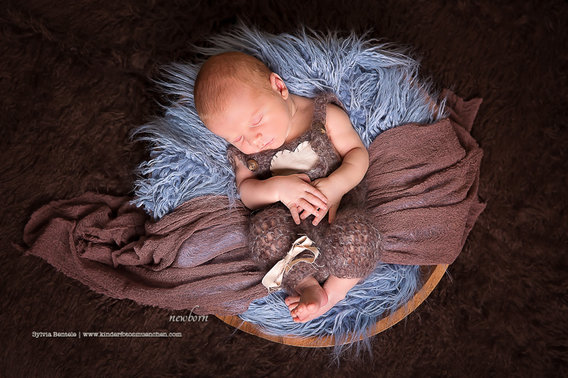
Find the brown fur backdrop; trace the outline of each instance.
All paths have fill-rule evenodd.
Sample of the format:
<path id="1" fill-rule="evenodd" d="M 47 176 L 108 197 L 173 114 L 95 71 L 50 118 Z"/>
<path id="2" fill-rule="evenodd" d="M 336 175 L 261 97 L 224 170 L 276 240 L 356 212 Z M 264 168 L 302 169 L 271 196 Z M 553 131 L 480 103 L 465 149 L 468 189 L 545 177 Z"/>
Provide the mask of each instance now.
<path id="1" fill-rule="evenodd" d="M 563 1 L 496 1 L 492 0 L 428 1 L 182 1 L 23 0 L 3 2 L 0 11 L 0 117 L 1 263 L 0 376 L 267 376 L 335 374 L 342 376 L 560 376 L 568 374 L 567 227 L 567 64 L 568 4 Z M 477 95 L 485 98 L 472 132 L 485 151 L 481 172 L 480 194 L 488 202 L 461 255 L 426 302 L 403 322 L 371 339 L 373 357 L 345 355 L 339 367 L 331 365 L 329 349 L 302 349 L 273 343 L 232 329 L 214 317 L 202 322 L 169 322 L 169 315 L 190 313 L 142 306 L 128 300 L 117 300 L 94 293 L 38 258 L 23 255 L 11 244 L 21 242 L 22 229 L 34 210 L 52 200 L 67 198 L 89 191 L 122 195 L 131 194 L 137 164 L 147 157 L 144 145 L 129 143 L 128 133 L 160 111 L 155 101 L 161 98 L 150 81 L 160 64 L 193 59 L 191 44 L 234 25 L 239 17 L 269 32 L 294 31 L 301 24 L 317 30 L 371 31 L 370 36 L 412 47 L 422 63 L 423 74 L 431 76 L 440 88 L 448 87 L 467 99 Z M 34 338 L 32 333 L 59 331 L 182 332 L 181 338 Z"/>

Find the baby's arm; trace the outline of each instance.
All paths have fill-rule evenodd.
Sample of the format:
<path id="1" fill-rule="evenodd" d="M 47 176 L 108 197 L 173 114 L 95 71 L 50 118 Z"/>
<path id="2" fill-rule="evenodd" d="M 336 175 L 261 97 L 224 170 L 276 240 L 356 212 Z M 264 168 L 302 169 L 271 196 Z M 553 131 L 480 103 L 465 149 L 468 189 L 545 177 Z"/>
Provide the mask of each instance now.
<path id="1" fill-rule="evenodd" d="M 329 137 L 334 147 L 342 158 L 342 162 L 339 168 L 332 172 L 328 177 L 320 179 L 314 181 L 314 186 L 320 190 L 328 200 L 329 222 L 333 222 L 340 201 L 344 194 L 348 192 L 356 186 L 363 178 L 369 166 L 369 157 L 368 152 L 356 131 L 353 127 L 347 114 L 337 106 L 331 104 L 327 106 L 326 129 Z M 313 223 L 317 225 L 326 213 L 315 216 Z M 304 219 L 310 215 L 302 213 L 300 218 Z"/>
<path id="2" fill-rule="evenodd" d="M 236 183 L 242 202 L 250 209 L 256 209 L 279 201 L 288 207 L 296 224 L 300 224 L 300 213 L 311 214 L 323 217 L 327 211 L 326 198 L 317 188 L 310 184 L 310 180 L 308 176 L 304 174 L 299 174 L 287 176 L 276 176 L 263 180 L 256 179 L 253 173 L 238 160 L 235 165 Z"/>

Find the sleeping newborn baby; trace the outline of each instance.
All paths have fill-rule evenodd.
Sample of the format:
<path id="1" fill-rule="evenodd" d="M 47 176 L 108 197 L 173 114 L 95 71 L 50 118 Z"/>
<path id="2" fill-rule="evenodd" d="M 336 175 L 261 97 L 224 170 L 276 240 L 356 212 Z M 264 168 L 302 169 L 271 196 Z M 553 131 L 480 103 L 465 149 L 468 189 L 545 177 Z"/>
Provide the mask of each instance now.
<path id="1" fill-rule="evenodd" d="M 369 166 L 368 153 L 346 114 L 331 94 L 321 94 L 312 99 L 291 94 L 282 78 L 257 59 L 241 52 L 228 52 L 211 57 L 202 66 L 195 82 L 194 92 L 195 104 L 199 116 L 208 129 L 228 142 L 227 155 L 235 172 L 237 190 L 245 206 L 253 211 L 250 218 L 249 243 L 252 256 L 261 269 L 268 270 L 262 282 L 269 290 L 284 289 L 289 296 L 285 300 L 294 321 L 305 322 L 321 316 L 341 300 L 354 285 L 373 271 L 379 259 L 379 234 L 364 210 L 364 190 L 361 182 Z"/>

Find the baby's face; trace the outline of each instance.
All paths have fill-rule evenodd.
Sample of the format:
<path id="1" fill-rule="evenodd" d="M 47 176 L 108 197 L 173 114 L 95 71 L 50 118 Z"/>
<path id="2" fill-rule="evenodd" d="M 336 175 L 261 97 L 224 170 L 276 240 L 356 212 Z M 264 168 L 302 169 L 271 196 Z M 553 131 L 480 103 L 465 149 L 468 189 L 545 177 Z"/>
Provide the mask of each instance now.
<path id="1" fill-rule="evenodd" d="M 209 116 L 205 123 L 209 130 L 227 141 L 246 154 L 251 154 L 266 150 L 279 148 L 286 140 L 292 127 L 292 113 L 288 102 L 289 98 L 287 90 L 283 92 L 276 86 L 271 84 L 271 91 L 261 88 L 235 81 L 230 90 L 230 99 L 224 110 Z"/>

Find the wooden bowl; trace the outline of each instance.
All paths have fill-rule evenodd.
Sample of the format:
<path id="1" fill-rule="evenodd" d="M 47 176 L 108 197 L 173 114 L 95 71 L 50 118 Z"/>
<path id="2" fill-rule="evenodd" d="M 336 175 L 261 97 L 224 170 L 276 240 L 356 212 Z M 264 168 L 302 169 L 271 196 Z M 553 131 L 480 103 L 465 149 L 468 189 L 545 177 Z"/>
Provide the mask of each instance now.
<path id="1" fill-rule="evenodd" d="M 379 319 L 375 325 L 369 328 L 367 334 L 369 337 L 377 334 L 391 327 L 403 319 L 418 307 L 429 295 L 437 285 L 446 271 L 448 266 L 447 264 L 432 266 L 422 266 L 420 269 L 423 285 L 408 302 L 389 315 Z M 248 333 L 271 341 L 293 346 L 304 347 L 331 347 L 335 346 L 335 338 L 333 335 L 320 337 L 315 336 L 311 337 L 289 336 L 277 336 L 265 333 L 260 326 L 244 321 L 237 316 L 217 316 L 222 321 L 236 328 Z M 352 342 L 356 340 L 344 342 L 347 343 Z"/>

